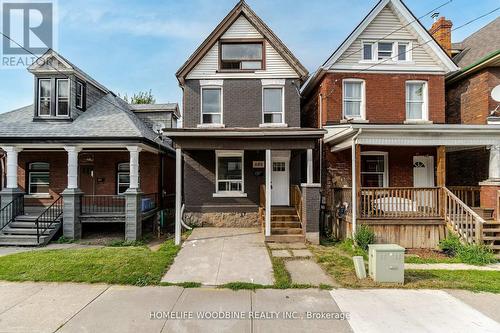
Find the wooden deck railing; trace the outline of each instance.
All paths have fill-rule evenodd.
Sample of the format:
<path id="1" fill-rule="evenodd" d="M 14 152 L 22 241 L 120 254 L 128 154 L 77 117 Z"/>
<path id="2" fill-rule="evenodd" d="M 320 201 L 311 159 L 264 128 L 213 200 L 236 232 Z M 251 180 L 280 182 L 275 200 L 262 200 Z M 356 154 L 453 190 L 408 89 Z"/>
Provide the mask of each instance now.
<path id="1" fill-rule="evenodd" d="M 393 187 L 389 188 L 361 188 L 361 195 L 359 199 L 359 209 L 358 216 L 361 218 L 433 218 L 440 218 L 439 201 L 439 188 L 435 187 L 424 188 L 410 187 Z"/>
<path id="2" fill-rule="evenodd" d="M 448 186 L 447 188 L 456 196 L 463 202 L 470 207 L 480 207 L 480 186 Z"/>
<path id="3" fill-rule="evenodd" d="M 442 188 L 444 204 L 444 214 L 445 220 L 452 229 L 459 234 L 462 239 L 468 243 L 482 244 L 483 228 L 483 224 L 486 222 L 468 206 L 461 201 L 456 195 L 446 188 Z"/>
<path id="4" fill-rule="evenodd" d="M 302 218 L 303 204 L 302 195 L 300 187 L 297 185 L 292 185 L 291 188 L 290 194 L 291 198 L 291 202 L 292 206 L 296 209 L 299 220 L 301 224 L 305 231 Z"/>

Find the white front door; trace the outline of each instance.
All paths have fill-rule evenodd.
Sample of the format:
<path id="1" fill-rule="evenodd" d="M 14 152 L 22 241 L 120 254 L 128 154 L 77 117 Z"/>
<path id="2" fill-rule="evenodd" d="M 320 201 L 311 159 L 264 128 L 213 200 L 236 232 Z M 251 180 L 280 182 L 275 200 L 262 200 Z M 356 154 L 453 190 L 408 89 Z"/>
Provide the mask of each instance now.
<path id="1" fill-rule="evenodd" d="M 289 166 L 290 156 L 273 156 L 272 161 L 272 173 L 271 190 L 272 200 L 271 202 L 273 206 L 289 206 Z"/>
<path id="2" fill-rule="evenodd" d="M 434 176 L 434 156 L 413 156 L 413 169 L 414 187 L 435 187 Z"/>

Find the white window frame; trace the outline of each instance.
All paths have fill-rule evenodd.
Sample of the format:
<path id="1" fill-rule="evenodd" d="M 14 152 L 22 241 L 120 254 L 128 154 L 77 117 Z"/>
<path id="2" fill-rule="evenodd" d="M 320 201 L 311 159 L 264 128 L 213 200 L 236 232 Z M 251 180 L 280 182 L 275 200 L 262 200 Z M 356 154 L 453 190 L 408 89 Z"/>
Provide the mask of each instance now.
<path id="1" fill-rule="evenodd" d="M 118 163 L 116 167 L 116 192 L 118 195 L 122 195 L 125 194 L 125 190 L 124 192 L 120 192 L 120 185 L 128 184 L 129 186 L 128 188 L 130 188 L 130 180 L 128 183 L 120 183 L 119 178 L 120 178 L 119 175 L 124 175 L 122 174 L 129 175 L 130 178 L 130 163 L 128 162 L 120 162 L 122 163 Z M 120 167 L 120 165 L 128 165 L 129 167 L 129 171 L 119 171 Z M 140 185 L 140 174 L 139 176 L 139 187 Z"/>
<path id="2" fill-rule="evenodd" d="M 224 122 L 224 110 L 223 104 L 224 106 L 223 89 L 223 80 L 200 80 L 200 121 L 197 127 L 202 128 L 221 128 L 225 127 Z M 220 109 L 220 123 L 203 123 L 203 89 L 220 89 L 220 104 L 221 102 Z"/>
<path id="3" fill-rule="evenodd" d="M 261 123 L 258 127 L 286 127 L 288 126 L 285 120 L 285 90 L 284 88 L 285 84 L 285 80 L 262 80 L 262 88 L 261 92 L 262 96 L 262 103 L 261 108 L 262 110 L 261 115 L 262 113 Z M 264 89 L 281 89 L 281 104 L 282 102 L 281 109 L 282 121 L 279 123 L 265 123 L 264 116 L 265 116 L 264 101 Z"/>
<path id="4" fill-rule="evenodd" d="M 212 197 L 247 197 L 247 194 L 245 192 L 245 167 L 244 150 L 216 150 L 215 177 L 215 192 Z M 219 180 L 218 168 L 219 162 L 219 157 L 241 157 L 242 168 L 241 191 L 219 191 L 219 186 L 218 188 Z"/>
<path id="5" fill-rule="evenodd" d="M 52 80 L 49 78 L 39 78 L 37 82 L 38 86 L 37 99 L 37 116 L 40 117 L 51 117 L 52 111 L 52 96 L 53 98 L 52 89 Z M 43 81 L 47 81 L 51 84 L 49 84 L 50 88 L 50 96 L 48 97 L 49 105 L 49 113 L 48 115 L 44 115 L 40 114 L 41 106 L 41 82 Z"/>
<path id="6" fill-rule="evenodd" d="M 59 79 L 59 78 L 55 80 L 55 86 L 56 112 L 56 116 L 65 117 L 69 117 L 70 115 L 70 80 L 68 79 Z M 67 91 L 68 89 L 67 93 L 68 113 L 63 115 L 59 115 L 59 99 L 60 101 L 59 94 L 59 82 L 63 82 L 61 81 L 66 81 L 68 86 Z"/>
<path id="7" fill-rule="evenodd" d="M 398 63 L 410 63 L 413 61 L 412 56 L 412 42 L 410 41 L 397 41 L 399 42 L 395 43 L 394 50 L 394 56 L 393 60 Z M 399 60 L 399 45 L 401 44 L 406 44 L 406 59 L 404 60 Z"/>
<path id="8" fill-rule="evenodd" d="M 44 162 L 32 162 L 28 164 L 28 194 L 31 195 L 50 195 L 50 163 Z M 35 192 L 37 193 L 32 192 L 31 188 L 32 182 L 31 176 L 38 174 L 48 174 L 49 178 L 49 181 L 47 185 L 49 189 L 47 192 Z M 31 166 L 37 163 L 43 163 L 48 165 L 48 170 L 46 171 L 31 171 Z"/>
<path id="9" fill-rule="evenodd" d="M 376 151 L 364 151 L 366 152 L 361 152 L 361 156 L 383 156 L 384 158 L 384 163 L 383 182 L 383 187 L 385 188 L 389 187 L 389 169 L 388 156 L 388 152 Z M 380 172 L 363 172 L 362 169 L 362 164 L 360 160 L 360 185 L 362 181 L 361 178 L 362 174 L 380 174 Z"/>
<path id="10" fill-rule="evenodd" d="M 342 113 L 343 119 L 366 120 L 366 101 L 365 80 L 361 79 L 347 78 L 348 79 L 343 79 L 342 84 Z M 355 117 L 351 116 L 346 116 L 345 111 L 345 84 L 347 83 L 361 83 L 361 96 L 360 111 L 360 115 Z"/>
<path id="11" fill-rule="evenodd" d="M 81 110 L 82 110 L 84 105 L 84 101 L 85 95 L 84 97 L 85 92 L 85 88 L 83 83 L 79 81 L 76 81 L 75 83 L 76 87 L 75 100 L 76 107 Z M 77 96 L 79 95 L 81 96 L 80 101 L 80 103 L 77 102 Z"/>
<path id="12" fill-rule="evenodd" d="M 405 115 L 406 121 L 411 122 L 417 122 L 421 121 L 425 122 L 429 121 L 428 98 L 428 82 L 423 80 L 409 80 L 405 82 Z M 422 118 L 420 119 L 412 119 L 408 118 L 408 106 L 407 95 L 408 85 L 411 84 L 423 84 L 423 95 L 422 114 Z"/>
<path id="13" fill-rule="evenodd" d="M 373 61 L 375 57 L 376 42 L 367 40 L 363 41 L 362 41 L 361 60 L 363 62 L 373 62 Z M 367 44 L 371 45 L 371 58 L 369 59 L 365 59 L 364 56 L 364 48 L 365 44 Z"/>
<path id="14" fill-rule="evenodd" d="M 381 41 L 373 40 L 364 40 L 360 43 L 362 44 L 360 59 L 359 63 L 376 63 L 381 62 L 385 63 L 389 62 L 406 64 L 413 63 L 412 52 L 413 48 L 412 45 L 412 41 L 408 40 L 379 40 Z M 378 60 L 378 46 L 379 42 L 393 43 L 392 51 L 391 56 L 389 60 L 385 59 L 381 60 Z M 407 44 L 406 60 L 398 60 L 399 50 L 399 44 Z M 372 44 L 372 55 L 371 59 L 364 59 L 364 44 Z"/>

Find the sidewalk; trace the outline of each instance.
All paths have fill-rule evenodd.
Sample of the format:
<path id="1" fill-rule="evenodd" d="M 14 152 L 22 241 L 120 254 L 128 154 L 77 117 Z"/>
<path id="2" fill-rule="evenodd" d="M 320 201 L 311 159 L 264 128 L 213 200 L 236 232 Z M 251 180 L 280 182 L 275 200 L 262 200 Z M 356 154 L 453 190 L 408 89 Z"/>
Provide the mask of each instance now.
<path id="1" fill-rule="evenodd" d="M 121 332 L 269 332 L 403 332 L 435 332 L 452 331 L 457 328 L 464 332 L 500 332 L 500 295 L 460 291 L 418 290 L 354 290 L 338 289 L 331 292 L 309 289 L 238 291 L 209 288 L 184 289 L 179 287 L 146 287 L 45 283 L 22 283 L 0 282 L 0 332 Z M 350 321 L 323 318 L 307 319 L 308 311 L 310 316 L 319 316 L 337 313 L 341 311 L 349 312 Z M 199 319 L 201 315 L 223 316 L 222 319 Z"/>

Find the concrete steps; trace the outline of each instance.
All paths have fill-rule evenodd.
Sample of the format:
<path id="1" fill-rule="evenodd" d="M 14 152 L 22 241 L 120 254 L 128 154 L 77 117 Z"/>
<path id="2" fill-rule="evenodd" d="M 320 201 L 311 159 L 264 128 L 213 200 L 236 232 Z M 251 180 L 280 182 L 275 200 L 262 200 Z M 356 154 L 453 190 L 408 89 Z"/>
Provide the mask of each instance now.
<path id="1" fill-rule="evenodd" d="M 268 237 L 266 237 L 266 242 L 286 243 L 306 242 L 305 241 L 305 236 L 303 235 L 272 235 Z"/>
<path id="2" fill-rule="evenodd" d="M 62 223 L 61 219 L 57 222 L 53 223 L 48 229 L 44 231 L 37 240 L 37 230 L 35 220 L 38 218 L 34 216 L 18 216 L 15 220 L 4 227 L 0 232 L 0 246 L 38 246 L 45 245 L 48 243 L 61 227 Z"/>

